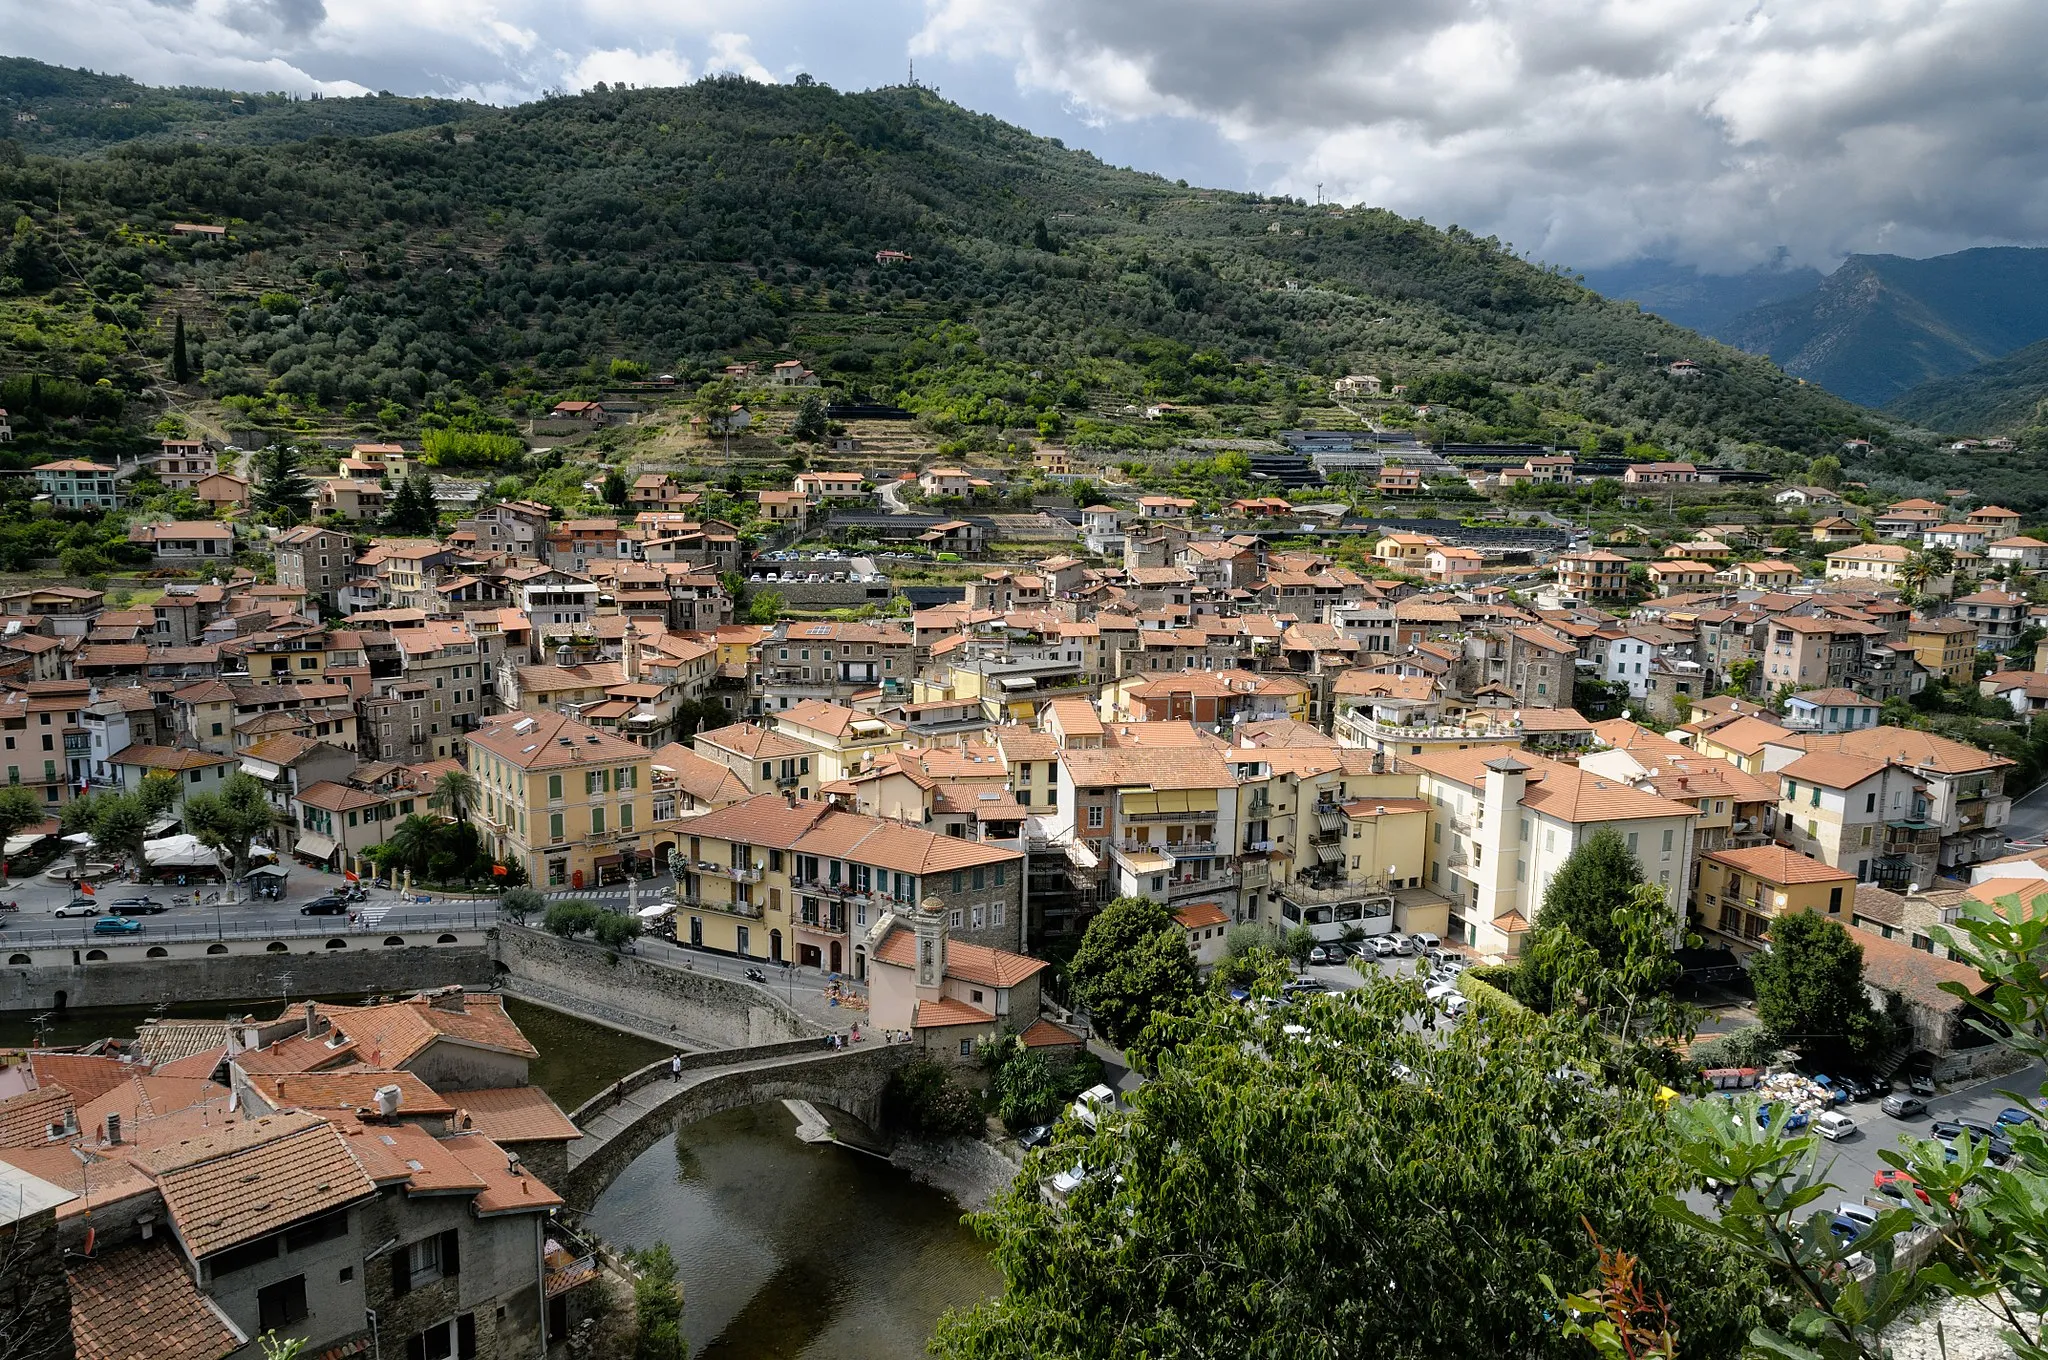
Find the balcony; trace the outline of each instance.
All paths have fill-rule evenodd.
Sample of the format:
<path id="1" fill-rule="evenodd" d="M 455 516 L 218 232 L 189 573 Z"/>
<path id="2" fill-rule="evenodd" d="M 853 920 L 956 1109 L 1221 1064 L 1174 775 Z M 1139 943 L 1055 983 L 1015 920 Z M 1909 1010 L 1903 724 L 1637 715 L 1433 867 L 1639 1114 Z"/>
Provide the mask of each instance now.
<path id="1" fill-rule="evenodd" d="M 591 1243 L 552 1219 L 547 1223 L 545 1231 L 546 1245 L 543 1274 L 543 1297 L 549 1299 L 599 1279 L 601 1272 L 597 1251 Z"/>
<path id="2" fill-rule="evenodd" d="M 1152 842 L 1129 840 L 1117 844 L 1115 848 L 1121 854 L 1127 856 L 1158 855 L 1173 859 L 1211 858 L 1218 853 L 1217 843 L 1212 840 L 1183 840 L 1175 842 Z"/>

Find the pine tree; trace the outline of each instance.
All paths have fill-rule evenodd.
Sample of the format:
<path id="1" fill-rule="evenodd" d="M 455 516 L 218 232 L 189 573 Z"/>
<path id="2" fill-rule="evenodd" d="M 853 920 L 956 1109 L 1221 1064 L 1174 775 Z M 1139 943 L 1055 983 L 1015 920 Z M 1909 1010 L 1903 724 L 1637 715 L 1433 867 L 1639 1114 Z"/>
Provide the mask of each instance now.
<path id="1" fill-rule="evenodd" d="M 180 312 L 176 317 L 174 333 L 172 357 L 172 369 L 174 380 L 181 385 L 188 383 L 191 375 L 188 357 L 185 321 L 183 316 Z"/>
<path id="2" fill-rule="evenodd" d="M 309 516 L 315 491 L 312 481 L 299 470 L 299 454 L 294 446 L 274 442 L 257 455 L 255 466 L 257 484 L 252 492 L 252 502 L 257 509 L 288 517 L 294 523 Z"/>
<path id="3" fill-rule="evenodd" d="M 432 535 L 438 530 L 438 510 L 431 483 L 426 476 L 418 472 L 412 472 L 406 477 L 393 497 L 387 510 L 386 523 L 392 531 L 421 535 Z"/>

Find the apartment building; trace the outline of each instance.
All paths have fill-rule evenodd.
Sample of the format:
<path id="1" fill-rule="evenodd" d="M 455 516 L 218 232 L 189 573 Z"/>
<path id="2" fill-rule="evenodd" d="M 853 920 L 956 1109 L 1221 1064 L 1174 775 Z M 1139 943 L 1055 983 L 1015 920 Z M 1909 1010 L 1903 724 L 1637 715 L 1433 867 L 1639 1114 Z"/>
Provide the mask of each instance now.
<path id="1" fill-rule="evenodd" d="M 47 496 L 56 508 L 68 510 L 100 510 L 118 508 L 122 499 L 116 478 L 117 468 L 86 460 L 70 459 L 41 464 L 33 470 L 41 494 Z"/>
<path id="2" fill-rule="evenodd" d="M 278 584 L 302 590 L 328 614 L 336 613 L 340 589 L 352 577 L 356 546 L 352 536 L 342 531 L 316 526 L 302 526 L 276 535 L 271 540 Z"/>
<path id="3" fill-rule="evenodd" d="M 1914 785 L 1914 802 L 1888 782 L 1882 800 L 1865 817 L 1881 809 L 1898 824 L 1884 840 L 1883 853 L 1873 853 L 1866 876 L 1880 882 L 1901 878 L 1928 884 L 1935 868 L 1948 872 L 2003 854 L 2012 801 L 2003 791 L 2010 759 L 1936 734 L 1895 727 L 1880 727 L 1836 734 L 1786 734 L 1766 739 L 1761 755 L 1767 772 L 1781 774 L 1806 755 L 1835 753 L 1869 762 L 1882 761 Z M 1828 862 L 1842 868 L 1854 868 L 1846 847 Z M 1860 829 L 1853 849 L 1859 862 L 1864 849 Z M 1859 784 L 1856 790 L 1868 804 L 1870 788 Z M 1871 849 L 1876 852 L 1881 838 L 1873 830 Z M 1929 837 L 1938 840 L 1938 849 L 1929 848 Z M 1813 806 L 1810 791 L 1805 797 L 1806 807 Z"/>
<path id="4" fill-rule="evenodd" d="M 655 856 L 650 750 L 559 714 L 496 715 L 468 737 L 463 759 L 481 789 L 474 813 L 498 862 L 520 862 L 532 883 L 545 887 L 580 887 L 621 880 L 631 866 Z"/>
<path id="5" fill-rule="evenodd" d="M 1908 638 L 1913 658 L 1931 674 L 1951 684 L 1966 684 L 1973 677 L 1979 627 L 1977 623 L 1961 617 L 1949 616 L 1932 619 L 1913 619 L 1908 626 Z"/>
<path id="6" fill-rule="evenodd" d="M 1982 589 L 1951 601 L 1949 616 L 1974 625 L 1977 631 L 1977 645 L 1980 650 L 1999 652 L 2008 649 L 2026 627 L 2029 602 L 2024 596 L 1997 589 Z"/>
<path id="7" fill-rule="evenodd" d="M 1842 870 L 1777 844 L 1737 849 L 1719 849 L 1702 854 L 1693 902 L 1694 926 L 1711 933 L 1709 937 L 1745 956 L 1766 945 L 1774 921 L 1795 912 L 1811 912 L 1847 922 L 1855 907 L 1856 879 Z"/>
<path id="8" fill-rule="evenodd" d="M 1562 554 L 1555 561 L 1554 568 L 1557 585 L 1562 594 L 1585 600 L 1623 597 L 1628 593 L 1629 559 L 1605 550 L 1592 550 Z"/>
<path id="9" fill-rule="evenodd" d="M 1799 853 L 1848 874 L 1855 882 L 1874 882 L 1889 888 L 1933 882 L 1940 830 L 1930 818 L 1930 807 L 1913 772 L 1882 759 L 1831 751 L 1814 751 L 1800 756 L 1774 771 L 1781 783 L 1780 837 Z"/>
<path id="10" fill-rule="evenodd" d="M 830 969 L 867 979 L 876 931 L 888 920 L 943 895 L 947 931 L 958 940 L 995 948 L 1021 948 L 1024 928 L 1024 855 L 1014 849 L 948 836 L 784 794 L 770 792 L 692 818 L 676 829 L 677 932 L 693 945 L 749 958 Z"/>
<path id="11" fill-rule="evenodd" d="M 1694 849 L 1695 807 L 1641 791 L 1624 782 L 1503 745 L 1403 758 L 1400 767 L 1419 773 L 1418 795 L 1431 806 L 1428 883 L 1450 900 L 1448 934 L 1484 956 L 1515 957 L 1537 919 L 1549 881 L 1576 847 L 1604 827 L 1619 833 L 1647 877 L 1665 892 L 1675 930 L 1682 919 Z"/>

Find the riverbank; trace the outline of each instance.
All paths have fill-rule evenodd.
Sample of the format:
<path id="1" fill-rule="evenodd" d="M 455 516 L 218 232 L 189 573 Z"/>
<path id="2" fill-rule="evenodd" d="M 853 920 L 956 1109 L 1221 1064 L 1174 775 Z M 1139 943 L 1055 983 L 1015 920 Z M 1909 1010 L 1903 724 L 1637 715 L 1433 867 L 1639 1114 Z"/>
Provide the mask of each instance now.
<path id="1" fill-rule="evenodd" d="M 967 1213 L 979 1212 L 1013 1184 L 1022 1163 L 986 1140 L 962 1138 L 936 1142 L 900 1142 L 888 1157 L 891 1164 L 907 1172 L 913 1180 L 947 1194 Z"/>

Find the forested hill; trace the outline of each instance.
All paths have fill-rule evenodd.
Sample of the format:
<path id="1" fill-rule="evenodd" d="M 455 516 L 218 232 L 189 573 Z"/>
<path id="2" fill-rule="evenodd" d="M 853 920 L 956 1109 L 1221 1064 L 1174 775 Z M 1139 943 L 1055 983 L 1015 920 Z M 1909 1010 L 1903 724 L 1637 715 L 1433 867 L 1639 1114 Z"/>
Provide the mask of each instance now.
<path id="1" fill-rule="evenodd" d="M 126 142 L 157 139 L 201 140 L 227 144 L 256 144 L 303 140 L 318 135 L 370 136 L 455 121 L 480 111 L 478 106 L 457 101 L 382 95 L 326 99 L 189 87 L 166 89 L 144 86 L 128 78 L 50 65 L 30 59 L 0 56 L 0 129 L 32 154 L 73 155 Z"/>
<path id="2" fill-rule="evenodd" d="M 106 377 L 118 391 L 166 380 L 175 317 L 187 321 L 193 391 L 348 409 L 390 424 L 450 398 L 515 409 L 602 373 L 613 358 L 683 375 L 736 358 L 802 357 L 837 387 L 908 403 L 942 428 L 1063 419 L 1081 439 L 1113 444 L 1166 433 L 1131 415 L 1133 403 L 1175 402 L 1181 434 L 1257 429 L 1344 371 L 1383 372 L 1439 406 L 1438 431 L 1461 437 L 1545 437 L 1735 457 L 1751 444 L 1811 456 L 1872 428 L 1873 417 L 1776 370 L 1520 260 L 1496 243 L 1393 216 L 1199 189 L 1112 166 L 909 87 L 846 96 L 816 84 L 762 85 L 724 77 L 677 89 L 595 91 L 366 139 L 325 135 L 265 146 L 145 139 L 62 160 L 0 148 L 0 207 L 17 225 L 0 254 L 0 372 Z M 180 221 L 226 225 L 224 238 L 173 233 Z M 1704 365 L 1704 377 L 1673 378 L 1664 365 L 1683 356 Z"/>

